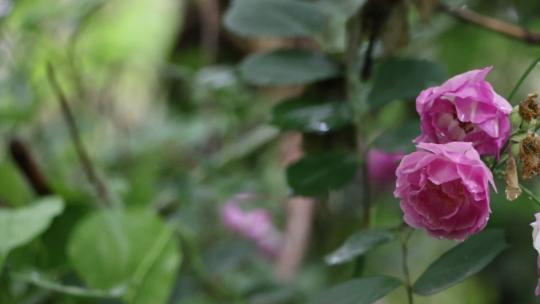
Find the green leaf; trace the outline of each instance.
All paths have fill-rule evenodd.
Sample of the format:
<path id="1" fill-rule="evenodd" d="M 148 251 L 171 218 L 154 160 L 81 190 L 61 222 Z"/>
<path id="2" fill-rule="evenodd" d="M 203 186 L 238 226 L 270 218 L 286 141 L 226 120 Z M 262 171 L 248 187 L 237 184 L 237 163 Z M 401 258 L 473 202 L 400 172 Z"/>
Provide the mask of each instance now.
<path id="1" fill-rule="evenodd" d="M 32 194 L 26 182 L 21 175 L 20 171 L 10 162 L 4 162 L 0 164 L 0 185 L 3 185 L 0 188 L 0 197 L 10 203 L 10 205 L 15 207 L 24 206 L 32 199 Z"/>
<path id="2" fill-rule="evenodd" d="M 391 128 L 383 132 L 375 139 L 371 145 L 375 147 L 380 148 L 387 151 L 399 151 L 408 152 L 414 150 L 414 145 L 413 141 L 420 133 L 420 124 L 418 120 L 414 120 L 403 124 L 397 127 Z"/>
<path id="3" fill-rule="evenodd" d="M 540 61 L 540 57 L 536 57 L 533 62 L 531 62 L 527 69 L 524 72 L 520 77 L 517 83 L 516 83 L 508 97 L 508 101 L 512 102 L 512 100 L 515 95 L 520 87 L 527 78 L 534 68 L 538 66 L 538 64 Z M 516 103 L 511 103 L 514 104 Z"/>
<path id="4" fill-rule="evenodd" d="M 344 244 L 332 253 L 326 256 L 325 259 L 326 263 L 330 265 L 335 265 L 344 263 L 350 261 L 372 249 L 382 244 L 390 241 L 395 238 L 392 232 L 385 230 L 367 230 L 365 231 L 357 232 L 349 237 Z"/>
<path id="5" fill-rule="evenodd" d="M 249 155 L 266 144 L 277 138 L 279 135 L 279 129 L 265 125 L 261 125 L 251 130 L 233 143 L 233 144 L 226 146 L 213 157 L 210 163 L 216 167 L 221 167 L 233 161 L 238 160 Z"/>
<path id="6" fill-rule="evenodd" d="M 0 252 L 0 273 L 2 273 L 3 267 L 5 262 L 6 256 L 7 258 L 7 253 Z"/>
<path id="7" fill-rule="evenodd" d="M 240 64 L 240 71 L 241 75 L 246 82 L 256 85 L 296 85 L 305 84 L 337 76 L 339 71 L 337 65 L 322 54 L 314 51 L 295 49 L 286 49 L 282 50 L 277 50 L 264 53 L 255 54 L 248 57 Z"/>
<path id="8" fill-rule="evenodd" d="M 181 258 L 179 251 L 178 241 L 172 237 L 172 231 L 160 218 L 146 211 L 131 211 L 123 212 L 112 210 L 102 210 L 91 215 L 81 222 L 75 229 L 68 245 L 68 255 L 71 263 L 84 282 L 92 288 L 103 289 L 107 290 L 121 286 L 127 286 L 127 290 L 124 300 L 131 304 L 135 303 L 139 304 L 148 303 L 154 304 L 165 303 L 172 289 Z"/>
<path id="9" fill-rule="evenodd" d="M 47 229 L 55 216 L 59 215 L 63 211 L 64 207 L 63 201 L 57 197 L 49 197 L 38 200 L 28 207 L 12 209 L 0 209 L 0 253 L 6 254 L 13 249 L 28 243 Z"/>
<path id="10" fill-rule="evenodd" d="M 282 130 L 295 130 L 303 132 L 326 133 L 326 132 L 338 129 L 348 124 L 352 121 L 352 111 L 346 102 L 314 102 L 301 99 L 294 100 L 283 102 L 274 107 L 272 115 L 272 124 L 276 125 Z"/>
<path id="11" fill-rule="evenodd" d="M 391 59 L 384 62 L 379 66 L 375 75 L 372 89 L 369 94 L 368 99 L 369 103 L 373 106 L 378 107 L 394 100 L 414 99 L 423 89 L 433 85 L 439 84 L 446 79 L 446 73 L 443 67 L 437 63 L 424 60 L 410 59 Z"/>
<path id="12" fill-rule="evenodd" d="M 339 1 L 333 0 L 319 0 L 315 3 L 324 11 L 330 11 L 334 14 L 339 15 L 347 19 L 351 17 L 358 12 L 358 11 L 368 0 L 337 0 Z"/>
<path id="13" fill-rule="evenodd" d="M 397 287 L 401 285 L 401 282 L 395 278 L 383 276 L 375 276 L 351 280 L 331 288 L 323 292 L 310 301 L 310 304 L 370 304 L 382 298 Z"/>
<path id="14" fill-rule="evenodd" d="M 305 36 L 311 36 L 322 31 L 327 17 L 324 11 L 320 10 L 316 5 L 302 1 L 288 0 L 235 0 L 227 11 L 224 18 L 224 25 L 230 31 L 238 35 L 251 37 L 256 36 L 296 37 Z"/>
<path id="15" fill-rule="evenodd" d="M 347 21 L 365 4 L 366 0 L 342 0 L 338 1 L 332 0 L 319 0 L 315 2 L 320 9 L 328 14 L 328 18 L 326 23 L 322 32 L 315 35 L 315 38 L 326 52 L 344 52 L 346 45 Z"/>
<path id="16" fill-rule="evenodd" d="M 105 290 L 89 289 L 76 286 L 70 286 L 61 284 L 43 276 L 41 273 L 33 271 L 35 272 L 13 273 L 12 276 L 16 279 L 32 284 L 41 288 L 68 295 L 77 297 L 92 298 L 118 298 L 122 296 L 124 289 L 120 287 L 115 289 L 109 290 Z"/>
<path id="17" fill-rule="evenodd" d="M 277 286 L 272 286 L 271 288 L 265 289 L 258 291 L 249 297 L 249 304 L 281 304 L 302 303 L 303 299 L 300 292 L 292 286 L 288 285 L 279 285 Z"/>
<path id="18" fill-rule="evenodd" d="M 416 282 L 413 287 L 414 292 L 421 295 L 429 295 L 434 294 L 455 285 L 480 271 L 498 256 L 507 246 L 504 238 L 504 234 L 502 230 L 488 230 L 473 236 L 445 253 L 429 266 Z"/>
<path id="19" fill-rule="evenodd" d="M 355 160 L 353 156 L 349 154 L 334 152 L 324 152 L 326 153 L 309 154 L 304 157 L 287 168 L 287 180 L 289 185 L 295 194 L 311 196 L 323 194 L 330 190 L 336 190 L 348 184 L 353 178 L 357 169 Z"/>
<path id="20" fill-rule="evenodd" d="M 136 269 L 130 284 L 130 292 L 127 296 L 128 303 L 155 303 L 156 299 L 164 299 L 159 302 L 166 302 L 169 292 L 162 292 L 162 284 L 165 283 L 171 287 L 176 275 L 174 270 L 178 267 L 178 246 L 174 246 L 174 242 L 171 243 L 172 235 L 172 231 L 168 229 L 161 231 L 161 234 L 156 236 L 155 244 L 149 249 L 148 253 Z"/>

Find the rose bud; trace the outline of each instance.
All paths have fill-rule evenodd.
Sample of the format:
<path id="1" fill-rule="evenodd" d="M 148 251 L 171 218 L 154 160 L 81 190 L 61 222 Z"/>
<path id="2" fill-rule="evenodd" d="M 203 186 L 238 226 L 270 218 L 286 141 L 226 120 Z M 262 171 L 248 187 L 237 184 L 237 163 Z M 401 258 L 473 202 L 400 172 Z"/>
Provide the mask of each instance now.
<path id="1" fill-rule="evenodd" d="M 383 188 L 388 185 L 395 183 L 396 176 L 395 173 L 397 167 L 400 161 L 406 153 L 400 152 L 387 152 L 383 150 L 377 149 L 370 149 L 367 155 L 367 164 L 368 176 L 372 185 L 374 185 L 378 188 Z"/>
<path id="2" fill-rule="evenodd" d="M 505 192 L 507 200 L 512 201 L 516 200 L 520 196 L 522 192 L 519 182 L 516 161 L 514 157 L 510 156 L 507 160 L 505 174 Z"/>

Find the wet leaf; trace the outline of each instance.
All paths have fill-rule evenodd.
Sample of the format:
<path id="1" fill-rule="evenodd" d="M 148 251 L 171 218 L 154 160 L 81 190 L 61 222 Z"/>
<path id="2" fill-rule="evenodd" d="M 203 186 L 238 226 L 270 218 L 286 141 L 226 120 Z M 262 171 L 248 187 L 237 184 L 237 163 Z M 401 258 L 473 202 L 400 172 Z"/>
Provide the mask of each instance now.
<path id="1" fill-rule="evenodd" d="M 313 300 L 308 303 L 313 304 L 371 304 L 382 298 L 396 288 L 401 285 L 401 281 L 395 278 L 384 276 L 375 276 L 351 280 L 333 287 L 317 295 Z"/>
<path id="2" fill-rule="evenodd" d="M 338 129 L 352 122 L 352 111 L 346 102 L 315 102 L 299 99 L 296 100 L 286 101 L 274 107 L 272 115 L 272 123 L 283 130 L 295 130 L 305 132 L 323 133 Z"/>
<path id="3" fill-rule="evenodd" d="M 326 153 L 309 154 L 304 157 L 287 168 L 287 179 L 289 186 L 293 189 L 294 194 L 310 196 L 323 194 L 331 190 L 335 190 L 345 186 L 353 179 L 357 168 L 355 158 L 349 154 L 334 152 L 324 152 Z"/>
<path id="4" fill-rule="evenodd" d="M 343 245 L 333 252 L 325 257 L 326 264 L 335 265 L 351 261 L 357 257 L 378 246 L 394 239 L 394 235 L 392 232 L 385 230 L 367 230 L 358 232 L 352 235 L 345 241 Z"/>
<path id="5" fill-rule="evenodd" d="M 445 253 L 429 266 L 416 282 L 413 287 L 413 291 L 420 295 L 432 295 L 455 285 L 479 272 L 495 259 L 507 246 L 504 238 L 504 234 L 502 230 L 487 230 L 473 236 L 449 250 Z"/>

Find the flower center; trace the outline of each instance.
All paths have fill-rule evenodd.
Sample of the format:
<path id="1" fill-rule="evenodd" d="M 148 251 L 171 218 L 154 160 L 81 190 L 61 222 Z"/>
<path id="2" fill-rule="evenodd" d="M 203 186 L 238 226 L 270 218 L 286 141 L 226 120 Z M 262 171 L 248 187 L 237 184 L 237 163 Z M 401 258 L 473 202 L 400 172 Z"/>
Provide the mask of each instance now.
<path id="1" fill-rule="evenodd" d="M 458 121 L 458 123 L 459 127 L 467 134 L 473 131 L 474 129 L 474 125 L 470 122 L 462 122 L 457 119 L 457 117 L 454 118 Z"/>
<path id="2" fill-rule="evenodd" d="M 465 196 L 463 187 L 459 183 L 453 182 L 449 182 L 442 185 L 437 185 L 429 181 L 426 186 L 426 190 L 431 192 L 434 196 L 431 198 L 435 200 L 429 203 L 434 204 L 443 204 L 446 208 L 453 209 L 457 205 L 464 201 Z"/>

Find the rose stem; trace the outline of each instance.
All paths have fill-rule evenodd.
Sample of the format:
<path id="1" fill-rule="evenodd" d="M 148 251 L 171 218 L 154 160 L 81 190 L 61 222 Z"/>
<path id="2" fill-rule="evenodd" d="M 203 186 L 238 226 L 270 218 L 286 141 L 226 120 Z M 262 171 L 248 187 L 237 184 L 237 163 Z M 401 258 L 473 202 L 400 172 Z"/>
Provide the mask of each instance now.
<path id="1" fill-rule="evenodd" d="M 98 175 L 94 165 L 91 160 L 88 153 L 83 144 L 75 119 L 68 102 L 67 98 L 59 84 L 52 64 L 47 64 L 47 74 L 49 83 L 61 106 L 63 116 L 66 123 L 79 160 L 80 161 L 84 172 L 89 182 L 93 185 L 100 200 L 99 201 L 102 206 L 111 206 L 112 199 L 106 184 L 102 181 Z"/>
<path id="2" fill-rule="evenodd" d="M 413 296 L 411 280 L 408 264 L 407 259 L 408 261 L 408 241 L 412 234 L 413 230 L 403 225 L 402 228 L 400 238 L 401 246 L 402 268 L 403 274 L 405 282 L 405 286 L 407 294 L 408 302 L 410 304 L 414 304 L 414 300 Z"/>

